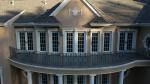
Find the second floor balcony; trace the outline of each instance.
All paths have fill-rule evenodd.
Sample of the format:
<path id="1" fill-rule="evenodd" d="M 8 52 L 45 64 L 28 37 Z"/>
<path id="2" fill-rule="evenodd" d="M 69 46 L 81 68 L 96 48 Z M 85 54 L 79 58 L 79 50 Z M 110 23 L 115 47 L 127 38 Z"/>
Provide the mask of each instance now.
<path id="1" fill-rule="evenodd" d="M 108 67 L 121 65 L 125 64 L 138 60 L 149 60 L 149 54 L 144 52 L 142 52 L 146 54 L 141 54 L 138 52 L 124 52 L 106 53 L 96 53 L 98 54 L 86 53 L 82 54 L 76 53 L 69 53 L 71 54 L 65 53 L 59 53 L 55 54 L 49 53 L 43 53 L 31 52 L 23 51 L 23 52 L 19 50 L 15 49 L 11 49 L 11 54 L 10 59 L 17 62 L 31 65 L 38 66 L 48 67 L 59 68 L 93 68 Z"/>

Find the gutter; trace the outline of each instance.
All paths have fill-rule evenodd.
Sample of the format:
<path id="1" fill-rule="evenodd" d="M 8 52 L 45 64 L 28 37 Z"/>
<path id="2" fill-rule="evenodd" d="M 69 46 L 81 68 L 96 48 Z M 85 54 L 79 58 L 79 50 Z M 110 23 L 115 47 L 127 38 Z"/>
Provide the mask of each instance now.
<path id="1" fill-rule="evenodd" d="M 150 26 L 150 23 L 111 23 L 113 24 L 109 23 L 90 23 L 90 25 L 94 27 L 103 26 Z"/>

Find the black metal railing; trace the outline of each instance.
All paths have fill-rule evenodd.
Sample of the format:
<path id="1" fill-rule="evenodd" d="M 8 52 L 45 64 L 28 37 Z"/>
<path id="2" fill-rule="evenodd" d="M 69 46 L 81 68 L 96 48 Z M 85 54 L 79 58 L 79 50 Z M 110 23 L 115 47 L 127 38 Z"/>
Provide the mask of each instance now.
<path id="1" fill-rule="evenodd" d="M 18 49 L 11 48 L 11 54 L 10 59 L 15 61 L 27 64 L 35 65 L 40 66 L 50 67 L 63 68 L 87 68 L 102 67 L 113 66 L 120 65 L 131 62 L 135 60 L 142 60 L 149 59 L 149 58 L 138 53 L 134 52 L 127 52 L 109 53 L 104 53 L 90 54 L 92 53 L 79 54 L 71 53 L 73 54 L 61 53 L 53 54 L 45 53 L 29 52 L 25 51 L 27 52 L 21 51 L 23 52 L 16 50 Z"/>

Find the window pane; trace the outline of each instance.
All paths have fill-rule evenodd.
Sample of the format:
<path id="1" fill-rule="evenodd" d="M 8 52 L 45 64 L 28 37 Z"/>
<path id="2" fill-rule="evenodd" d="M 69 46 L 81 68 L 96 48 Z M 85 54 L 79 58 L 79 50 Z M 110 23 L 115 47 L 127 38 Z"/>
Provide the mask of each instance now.
<path id="1" fill-rule="evenodd" d="M 42 74 L 41 77 L 42 75 L 41 80 L 42 84 L 48 84 L 48 75 L 46 74 Z"/>
<path id="2" fill-rule="evenodd" d="M 67 75 L 67 84 L 73 84 L 73 76 L 71 75 Z"/>
<path id="3" fill-rule="evenodd" d="M 20 49 L 22 50 L 26 50 L 25 43 L 26 45 L 25 38 L 25 32 L 20 32 Z"/>
<path id="4" fill-rule="evenodd" d="M 27 32 L 28 45 L 28 50 L 33 50 L 33 33 L 31 32 Z"/>
<path id="5" fill-rule="evenodd" d="M 84 33 L 78 33 L 78 52 L 84 52 Z"/>
<path id="6" fill-rule="evenodd" d="M 97 52 L 98 50 L 98 33 L 92 33 L 92 52 Z"/>
<path id="7" fill-rule="evenodd" d="M 104 51 L 110 51 L 110 46 L 111 34 L 112 33 L 108 32 L 110 33 L 106 32 L 104 34 Z"/>
<path id="8" fill-rule="evenodd" d="M 78 78 L 78 84 L 85 84 L 85 77 L 87 76 L 83 76 L 79 75 Z"/>
<path id="9" fill-rule="evenodd" d="M 54 76 L 54 84 L 58 84 L 58 76 Z"/>
<path id="10" fill-rule="evenodd" d="M 102 77 L 102 84 L 109 84 L 109 75 L 107 74 L 103 74 Z"/>
<path id="11" fill-rule="evenodd" d="M 52 44 L 53 48 L 53 52 L 58 52 L 58 44 L 59 46 L 58 37 L 58 32 L 53 32 L 52 35 L 52 42 L 53 46 Z"/>
<path id="12" fill-rule="evenodd" d="M 67 52 L 73 52 L 73 33 L 67 33 Z"/>
<path id="13" fill-rule="evenodd" d="M 127 50 L 132 50 L 133 37 L 133 32 L 128 32 L 127 35 Z"/>
<path id="14" fill-rule="evenodd" d="M 101 84 L 101 75 L 96 75 L 95 78 L 94 82 L 95 80 L 95 84 Z"/>
<path id="15" fill-rule="evenodd" d="M 40 50 L 42 51 L 46 51 L 46 33 L 44 32 L 40 32 Z"/>
<path id="16" fill-rule="evenodd" d="M 120 32 L 120 40 L 119 44 L 120 42 L 119 46 L 119 50 L 124 50 L 125 48 L 125 32 Z"/>

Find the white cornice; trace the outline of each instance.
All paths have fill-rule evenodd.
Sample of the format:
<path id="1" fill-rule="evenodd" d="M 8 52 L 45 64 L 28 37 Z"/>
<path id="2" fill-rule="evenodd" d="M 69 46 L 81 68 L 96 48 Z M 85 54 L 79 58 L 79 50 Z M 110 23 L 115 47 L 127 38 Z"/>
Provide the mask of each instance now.
<path id="1" fill-rule="evenodd" d="M 7 21 L 7 22 L 4 23 L 4 26 L 6 26 L 10 25 L 16 21 L 25 11 L 25 10 L 21 12 Z"/>
<path id="2" fill-rule="evenodd" d="M 93 7 L 87 0 L 83 0 L 83 1 L 91 10 L 95 15 L 96 13 L 96 16 L 101 17 L 101 15 L 97 12 L 95 8 L 93 8 Z"/>
<path id="3" fill-rule="evenodd" d="M 58 14 L 60 10 L 61 10 L 68 4 L 70 0 L 63 0 L 61 4 L 50 14 L 50 16 L 54 16 Z"/>

